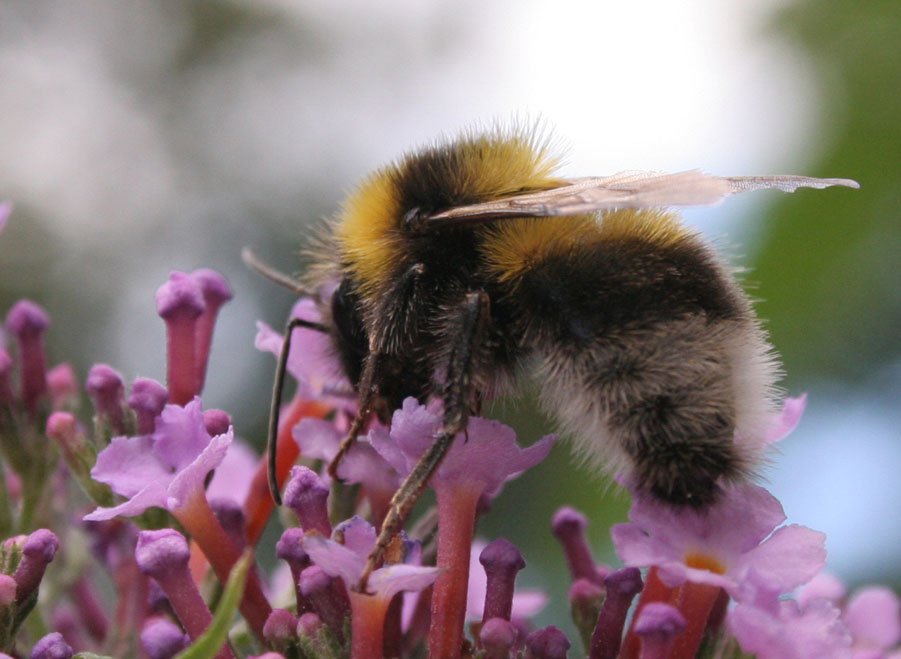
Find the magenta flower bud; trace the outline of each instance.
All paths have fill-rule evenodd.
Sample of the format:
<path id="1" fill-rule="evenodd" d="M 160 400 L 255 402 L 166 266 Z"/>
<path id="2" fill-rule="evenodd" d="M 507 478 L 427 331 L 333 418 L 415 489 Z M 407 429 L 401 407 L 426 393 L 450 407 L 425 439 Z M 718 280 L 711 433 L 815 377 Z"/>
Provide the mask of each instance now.
<path id="1" fill-rule="evenodd" d="M 172 607 L 191 639 L 197 639 L 212 621 L 212 616 L 195 583 L 188 568 L 190 552 L 187 540 L 179 533 L 172 529 L 160 529 L 160 530 L 140 532 L 135 550 L 135 560 L 140 570 L 157 581 L 165 593 Z"/>
<path id="2" fill-rule="evenodd" d="M 506 659 L 510 656 L 510 652 L 517 640 L 518 631 L 515 625 L 505 618 L 492 618 L 483 622 L 479 634 L 479 641 L 485 652 L 485 659 Z"/>
<path id="3" fill-rule="evenodd" d="M 167 379 L 171 402 L 178 405 L 185 405 L 198 393 L 196 361 L 197 352 L 196 339 L 196 330 L 199 318 L 206 308 L 201 287 L 192 277 L 180 272 L 172 272 L 168 281 L 159 288 L 156 294 L 157 312 L 166 321 L 167 333 Z"/>
<path id="4" fill-rule="evenodd" d="M 136 413 L 138 424 L 138 434 L 143 435 L 151 434 L 154 430 L 154 419 L 161 414 L 168 400 L 169 395 L 165 387 L 154 380 L 147 378 L 136 378 L 132 384 L 131 394 L 128 398 L 128 404 Z"/>
<path id="5" fill-rule="evenodd" d="M 562 545 L 570 571 L 572 580 L 587 579 L 598 585 L 602 584 L 602 577 L 596 568 L 593 556 L 585 536 L 585 529 L 587 525 L 587 519 L 583 514 L 569 507 L 563 507 L 558 510 L 553 517 L 551 529 L 554 535 Z"/>
<path id="6" fill-rule="evenodd" d="M 209 502 L 214 514 L 229 537 L 237 549 L 241 552 L 247 546 L 246 537 L 244 532 L 245 520 L 244 512 L 241 506 L 235 501 L 231 499 L 216 498 Z"/>
<path id="7" fill-rule="evenodd" d="M 127 433 L 125 411 L 125 390 L 124 383 L 120 374 L 106 364 L 96 364 L 90 370 L 86 381 L 85 388 L 93 403 L 98 420 L 107 422 L 113 434 L 121 435 Z"/>
<path id="8" fill-rule="evenodd" d="M 25 409 L 32 413 L 36 411 L 38 400 L 47 391 L 46 372 L 46 359 L 43 342 L 43 333 L 49 325 L 49 317 L 40 306 L 27 300 L 23 300 L 16 303 L 9 311 L 6 320 L 6 329 L 16 337 L 19 349 L 21 396 Z"/>
<path id="9" fill-rule="evenodd" d="M 65 411 L 55 411 L 48 417 L 45 430 L 45 434 L 58 445 L 71 474 L 82 488 L 93 500 L 102 505 L 109 505 L 113 503 L 112 494 L 108 486 L 93 479 L 90 474 L 90 469 L 96 461 L 96 453 L 93 445 L 86 436 L 84 430 L 72 413 Z"/>
<path id="10" fill-rule="evenodd" d="M 8 606 L 14 602 L 16 598 L 17 585 L 15 580 L 10 576 L 6 574 L 0 574 L 0 607 L 4 607 Z"/>
<path id="11" fill-rule="evenodd" d="M 203 420 L 205 428 L 210 436 L 214 436 L 221 435 L 227 432 L 232 423 L 231 418 L 228 413 L 221 410 L 213 409 L 203 411 Z"/>
<path id="12" fill-rule="evenodd" d="M 42 637 L 34 646 L 29 656 L 32 659 L 68 659 L 73 656 L 74 652 L 72 648 L 68 645 L 60 633 L 54 632 Z"/>
<path id="13" fill-rule="evenodd" d="M 79 427 L 76 417 L 69 412 L 59 411 L 51 414 L 48 418 L 45 432 L 47 436 L 56 441 L 65 454 L 76 455 L 87 446 L 87 439 L 84 433 Z"/>
<path id="14" fill-rule="evenodd" d="M 273 647 L 281 651 L 285 650 L 296 641 L 296 631 L 298 620 L 290 611 L 276 608 L 272 610 L 263 627 L 263 634 L 266 641 Z"/>
<path id="15" fill-rule="evenodd" d="M 12 202 L 5 201 L 0 203 L 0 234 L 4 230 L 7 224 L 10 215 L 12 211 L 13 207 Z"/>
<path id="16" fill-rule="evenodd" d="M 62 363 L 52 368 L 47 374 L 47 384 L 51 400 L 52 409 L 57 410 L 74 408 L 78 401 L 79 388 L 77 376 L 70 363 Z"/>
<path id="17" fill-rule="evenodd" d="M 579 632 L 584 648 L 590 648 L 591 640 L 606 593 L 602 587 L 587 579 L 577 579 L 570 588 L 568 594 L 571 611 L 571 616 Z"/>
<path id="18" fill-rule="evenodd" d="M 296 630 L 299 636 L 315 637 L 319 632 L 322 629 L 323 623 L 319 615 L 313 612 L 308 612 L 302 614 L 298 619 Z"/>
<path id="19" fill-rule="evenodd" d="M 170 579 L 172 574 L 180 574 L 182 569 L 187 566 L 190 556 L 190 550 L 187 542 L 183 535 L 173 529 L 162 529 L 153 531 L 140 531 L 135 551 L 136 562 L 143 573 L 157 580 L 165 591 L 165 583 Z"/>
<path id="20" fill-rule="evenodd" d="M 304 531 L 308 532 L 314 530 L 325 537 L 329 537 L 333 531 L 328 515 L 327 501 L 329 490 L 318 475 L 307 467 L 296 466 L 291 469 L 290 476 L 284 491 L 284 503 L 295 512 Z"/>
<path id="21" fill-rule="evenodd" d="M 642 590 L 643 585 L 639 568 L 625 567 L 612 572 L 604 578 L 606 594 L 591 641 L 590 659 L 615 659 L 619 652 L 624 624 L 633 598 Z"/>
<path id="22" fill-rule="evenodd" d="M 294 584 L 297 601 L 297 611 L 302 613 L 312 610 L 312 604 L 301 594 L 299 583 L 301 572 L 311 564 L 311 559 L 302 546 L 303 530 L 298 527 L 292 527 L 285 530 L 276 545 L 276 557 L 288 563 Z"/>
<path id="23" fill-rule="evenodd" d="M 143 625 L 140 635 L 141 646 L 151 659 L 169 659 L 185 648 L 190 644 L 190 637 L 181 631 L 179 627 L 170 621 L 162 617 L 153 617 Z"/>
<path id="24" fill-rule="evenodd" d="M 677 636 L 685 630 L 687 622 L 677 608 L 662 602 L 648 602 L 637 613 L 633 629 L 636 634 L 642 638 L 642 644 L 641 659 L 665 659 Z"/>
<path id="25" fill-rule="evenodd" d="M 22 547 L 22 558 L 14 573 L 13 577 L 17 585 L 16 603 L 21 603 L 27 599 L 36 592 L 48 564 L 52 561 L 59 546 L 58 538 L 54 533 L 46 529 L 39 529 L 28 536 Z"/>
<path id="26" fill-rule="evenodd" d="M 856 644 L 863 647 L 888 649 L 896 646 L 901 638 L 901 604 L 897 595 L 890 589 L 884 586 L 867 586 L 854 593 L 845 608 L 844 621 Z"/>
<path id="27" fill-rule="evenodd" d="M 499 538 L 486 546 L 479 556 L 479 560 L 484 568 L 487 577 L 483 622 L 493 618 L 510 619 L 515 581 L 517 573 L 524 568 L 526 564 L 519 550 L 511 543 L 503 538 Z"/>
<path id="28" fill-rule="evenodd" d="M 13 551 L 17 550 L 21 551 L 28 539 L 28 535 L 23 534 L 19 534 L 3 540 L 3 546 L 6 551 Z"/>
<path id="29" fill-rule="evenodd" d="M 208 269 L 199 269 L 189 274 L 200 286 L 205 304 L 205 310 L 198 320 L 195 332 L 196 340 L 197 393 L 203 388 L 215 323 L 219 310 L 223 304 L 232 299 L 233 294 L 224 277 L 215 271 Z"/>
<path id="30" fill-rule="evenodd" d="M 14 402 L 15 398 L 12 388 L 11 377 L 13 365 L 13 361 L 8 351 L 4 348 L 0 348 L 0 406 L 5 405 L 10 405 Z"/>
<path id="31" fill-rule="evenodd" d="M 310 601 L 324 623 L 340 638 L 343 634 L 344 621 L 350 614 L 349 601 L 338 596 L 332 582 L 332 578 L 320 566 L 312 565 L 302 571 L 298 582 L 302 597 Z"/>
<path id="32" fill-rule="evenodd" d="M 553 626 L 549 626 L 533 632 L 528 635 L 525 642 L 526 648 L 525 659 L 565 659 L 571 644 L 561 630 Z"/>

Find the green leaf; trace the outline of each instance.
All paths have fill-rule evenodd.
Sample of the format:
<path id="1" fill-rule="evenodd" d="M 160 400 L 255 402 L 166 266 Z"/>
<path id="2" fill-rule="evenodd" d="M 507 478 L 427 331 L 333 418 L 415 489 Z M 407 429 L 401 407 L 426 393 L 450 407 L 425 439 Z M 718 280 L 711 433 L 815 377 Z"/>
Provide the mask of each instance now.
<path id="1" fill-rule="evenodd" d="M 177 659 L 207 659 L 214 656 L 228 640 L 228 632 L 243 594 L 246 580 L 252 560 L 252 552 L 247 549 L 233 567 L 230 574 L 221 599 L 215 611 L 212 623 L 208 629 L 190 646 L 177 655 Z"/>

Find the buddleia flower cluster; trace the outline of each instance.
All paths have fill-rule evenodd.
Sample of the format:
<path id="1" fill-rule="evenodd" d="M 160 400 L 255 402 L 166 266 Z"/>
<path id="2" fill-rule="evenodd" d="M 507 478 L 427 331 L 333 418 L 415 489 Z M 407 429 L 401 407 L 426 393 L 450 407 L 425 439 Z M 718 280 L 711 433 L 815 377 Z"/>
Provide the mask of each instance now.
<path id="1" fill-rule="evenodd" d="M 506 483 L 542 461 L 556 444 L 553 435 L 522 448 L 511 428 L 491 419 L 472 417 L 430 482 L 436 503 L 395 538 L 363 591 L 358 587 L 393 493 L 431 442 L 441 421 L 440 403 L 407 399 L 386 428 L 375 421 L 343 458 L 334 481 L 326 471 L 357 411 L 352 388 L 330 354 L 325 336 L 310 329 L 296 328 L 288 363 L 297 390 L 280 414 L 277 472 L 288 512 L 278 516 L 284 528 L 274 550 L 279 567 L 267 574 L 260 567 L 260 538 L 273 513 L 264 459 L 235 433 L 232 417 L 202 395 L 216 318 L 233 294 L 221 274 L 206 269 L 172 273 L 156 292 L 155 303 L 166 328 L 166 384 L 140 377 L 127 384 L 112 366 L 98 363 L 82 379 L 66 362 L 51 367 L 43 344 L 52 316 L 34 301 L 19 301 L 7 311 L 0 350 L 0 657 L 89 657 L 325 659 L 395 657 L 468 657 L 492 659 L 749 657 L 898 659 L 901 620 L 897 595 L 878 585 L 848 594 L 839 580 L 825 572 L 824 534 L 786 522 L 780 503 L 764 489 L 751 483 L 728 486 L 716 504 L 704 510 L 673 509 L 643 495 L 635 485 L 629 519 L 610 529 L 622 566 L 597 565 L 585 537 L 586 517 L 567 507 L 549 522 L 572 576 L 568 602 L 576 634 L 569 638 L 556 625 L 537 629 L 531 620 L 548 603 L 544 592 L 515 587 L 527 559 L 505 538 L 477 538 L 476 527 Z M 778 441 L 799 422 L 805 402 L 791 398 L 773 420 L 769 440 Z M 278 354 L 284 337 L 260 322 L 255 347 Z M 312 322 L 319 320 L 315 303 L 301 299 L 291 313 Z M 0 205 L 0 228 L 9 214 L 10 205 Z"/>

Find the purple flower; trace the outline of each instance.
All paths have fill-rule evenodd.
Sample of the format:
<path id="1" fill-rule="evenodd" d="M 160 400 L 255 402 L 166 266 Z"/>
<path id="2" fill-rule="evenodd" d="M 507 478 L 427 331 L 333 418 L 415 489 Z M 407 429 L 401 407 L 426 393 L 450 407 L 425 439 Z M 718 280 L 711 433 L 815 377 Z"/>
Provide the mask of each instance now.
<path id="1" fill-rule="evenodd" d="M 856 592 L 846 606 L 843 615 L 844 622 L 852 636 L 854 648 L 858 650 L 870 650 L 887 651 L 897 645 L 901 639 L 901 607 L 898 596 L 888 588 L 881 586 L 870 586 Z"/>
<path id="2" fill-rule="evenodd" d="M 18 346 L 20 389 L 20 396 L 26 410 L 33 414 L 37 409 L 38 400 L 47 392 L 46 372 L 47 368 L 44 346 L 44 334 L 50 322 L 48 314 L 38 305 L 28 300 L 19 300 L 9 311 L 6 318 L 6 330 L 16 338 Z"/>
<path id="3" fill-rule="evenodd" d="M 466 603 L 470 553 L 476 512 L 480 498 L 497 496 L 503 484 L 544 459 L 556 438 L 548 435 L 525 450 L 518 445 L 513 430 L 499 422 L 478 417 L 469 417 L 465 433 L 458 435 L 429 482 L 436 494 L 438 506 L 437 566 L 442 570 L 432 591 L 429 651 L 432 656 L 443 656 L 456 651 L 462 642 Z M 374 427 L 367 437 L 377 452 L 402 475 L 406 476 L 434 441 L 442 422 L 440 403 L 436 402 L 428 406 L 421 405 L 413 398 L 406 398 L 401 409 L 394 412 L 390 431 L 380 426 Z"/>
<path id="4" fill-rule="evenodd" d="M 78 379 L 72 366 L 68 363 L 62 363 L 50 369 L 47 374 L 47 386 L 51 397 L 52 409 L 56 410 L 67 409 L 76 409 L 78 404 Z"/>
<path id="5" fill-rule="evenodd" d="M 286 369 L 299 383 L 301 397 L 310 400 L 319 400 L 325 398 L 333 398 L 332 403 L 337 407 L 345 409 L 351 413 L 355 413 L 355 396 L 331 347 L 330 338 L 321 332 L 302 327 L 294 329 L 291 340 L 291 346 Z M 278 358 L 285 337 L 263 322 L 258 322 L 255 346 L 258 350 L 271 352 Z M 323 320 L 315 302 L 309 298 L 303 298 L 296 303 L 291 313 L 291 317 L 319 323 Z"/>
<path id="6" fill-rule="evenodd" d="M 73 656 L 74 652 L 60 633 L 54 632 L 44 636 L 36 643 L 31 652 L 30 659 L 68 659 Z"/>
<path id="7" fill-rule="evenodd" d="M 202 491 L 207 474 L 222 462 L 233 439 L 233 428 L 223 434 L 211 437 L 205 428 L 200 398 L 196 398 L 184 407 L 167 404 L 157 421 L 154 433 L 133 438 L 116 436 L 99 455 L 91 474 L 94 479 L 106 483 L 117 493 L 129 499 L 123 503 L 110 508 L 98 508 L 83 519 L 94 521 L 107 520 L 117 516 L 135 516 L 154 506 L 172 510 L 181 506 L 191 494 Z"/>
<path id="8" fill-rule="evenodd" d="M 531 446 L 524 449 L 517 444 L 514 431 L 498 421 L 477 417 L 469 417 L 466 433 L 459 434 L 430 482 L 436 491 L 444 487 L 463 488 L 493 497 L 500 493 L 503 483 L 542 461 L 547 455 L 556 439 L 553 435 L 547 435 Z M 431 446 L 441 423 L 439 405 L 423 406 L 412 397 L 405 400 L 401 409 L 394 412 L 390 431 L 378 425 L 369 434 L 369 440 L 378 453 L 402 475 L 408 474 L 424 452 Z"/>
<path id="9" fill-rule="evenodd" d="M 153 432 L 155 419 L 162 411 L 168 401 L 168 391 L 160 383 L 148 378 L 137 378 L 133 381 L 131 393 L 128 398 L 128 405 L 136 412 L 139 434 L 149 434 Z"/>
<path id="10" fill-rule="evenodd" d="M 790 525 L 774 530 L 785 518 L 781 504 L 763 488 L 752 484 L 740 484 L 724 488 L 720 500 L 704 510 L 677 509 L 637 493 L 629 514 L 632 523 L 615 525 L 611 531 L 618 555 L 628 566 L 658 566 L 660 579 L 671 588 L 688 581 L 726 588 L 733 597 L 739 597 L 739 585 L 746 580 L 752 580 L 755 587 L 787 592 L 806 582 L 822 569 L 825 560 L 824 535 L 802 526 Z"/>
<path id="11" fill-rule="evenodd" d="M 316 565 L 306 569 L 303 574 L 315 569 L 321 569 L 329 575 L 339 577 L 347 587 L 351 606 L 352 646 L 351 657 L 379 657 L 383 647 L 386 615 L 393 596 L 402 591 L 420 591 L 434 582 L 440 572 L 439 568 L 418 566 L 419 551 L 417 543 L 408 543 L 405 561 L 386 565 L 373 571 L 368 580 L 368 592 L 364 593 L 353 590 L 360 580 L 368 557 L 376 543 L 376 529 L 357 516 L 337 526 L 332 536 L 343 538 L 343 544 L 315 535 L 308 535 L 303 538 L 303 547 Z"/>
<path id="12" fill-rule="evenodd" d="M 338 475 L 342 481 L 353 484 L 359 483 L 369 490 L 389 493 L 389 497 L 397 490 L 399 479 L 397 472 L 371 445 L 368 437 L 363 437 L 356 442 L 345 455 L 338 468 Z M 293 437 L 298 444 L 303 456 L 321 460 L 327 464 L 335 458 L 344 435 L 333 422 L 309 417 L 301 420 L 293 430 Z"/>
<path id="13" fill-rule="evenodd" d="M 190 644 L 190 637 L 186 634 L 174 623 L 163 617 L 154 617 L 147 620 L 143 626 L 140 633 L 141 646 L 151 659 L 165 659 L 174 656 Z"/>
<path id="14" fill-rule="evenodd" d="M 840 611 L 834 604 L 822 599 L 813 601 L 802 613 L 794 600 L 773 601 L 773 606 L 764 608 L 748 604 L 740 604 L 730 611 L 727 620 L 729 630 L 736 637 L 743 651 L 755 654 L 761 659 L 851 659 L 851 639 L 840 618 Z"/>
<path id="15" fill-rule="evenodd" d="M 796 428 L 800 421 L 806 407 L 807 399 L 806 393 L 796 398 L 789 397 L 785 399 L 782 410 L 773 417 L 767 430 L 765 439 L 768 444 L 780 441 L 790 434 Z"/>
<path id="16" fill-rule="evenodd" d="M 108 423 L 110 433 L 126 433 L 125 408 L 125 392 L 124 383 L 120 374 L 106 364 L 96 364 L 91 369 L 86 380 L 85 389 L 91 398 L 98 418 Z"/>
<path id="17" fill-rule="evenodd" d="M 467 594 L 466 615 L 467 620 L 482 620 L 487 586 L 487 577 L 485 571 L 480 563 L 479 557 L 487 545 L 484 540 L 478 539 L 473 542 L 470 557 L 470 576 Z M 519 589 L 514 591 L 510 619 L 515 622 L 529 620 L 544 608 L 547 602 L 547 596 L 543 591 L 536 589 Z"/>
<path id="18" fill-rule="evenodd" d="M 819 573 L 799 590 L 797 600 L 802 610 L 806 609 L 809 603 L 817 599 L 824 599 L 837 604 L 845 597 L 846 591 L 845 585 L 836 577 L 824 571 Z"/>
<path id="19" fill-rule="evenodd" d="M 224 277 L 211 270 L 203 269 L 189 273 L 172 271 L 168 279 L 156 292 L 157 313 L 164 319 L 167 329 L 167 381 L 170 398 L 175 404 L 187 404 L 193 396 L 199 395 L 203 387 L 215 321 L 221 306 L 231 298 L 232 294 Z"/>
<path id="20" fill-rule="evenodd" d="M 244 441 L 239 438 L 235 438 L 222 461 L 216 468 L 215 472 L 206 489 L 208 499 L 226 499 L 243 504 L 247 497 L 253 477 L 257 469 L 259 458 L 255 451 Z"/>
<path id="21" fill-rule="evenodd" d="M 355 588 L 360 579 L 368 557 L 375 545 L 377 534 L 375 528 L 363 519 L 356 516 L 336 527 L 333 537 L 343 534 L 344 544 L 316 535 L 305 536 L 302 542 L 304 550 L 308 553 L 313 562 L 330 575 L 340 577 L 349 589 Z M 369 578 L 368 589 L 371 594 L 388 602 L 395 593 L 403 591 L 419 591 L 431 584 L 440 571 L 433 567 L 425 567 L 404 563 L 395 563 L 374 570 Z"/>

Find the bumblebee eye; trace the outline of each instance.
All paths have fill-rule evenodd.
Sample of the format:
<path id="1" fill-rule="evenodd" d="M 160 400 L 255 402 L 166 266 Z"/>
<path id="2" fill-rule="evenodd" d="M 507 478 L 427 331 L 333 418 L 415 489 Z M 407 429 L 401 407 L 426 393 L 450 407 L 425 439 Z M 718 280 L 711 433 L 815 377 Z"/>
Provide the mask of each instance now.
<path id="1" fill-rule="evenodd" d="M 422 231 L 426 223 L 425 220 L 431 213 L 425 211 L 422 207 L 416 206 L 407 211 L 404 215 L 402 221 L 404 229 L 411 232 L 418 232 Z"/>

